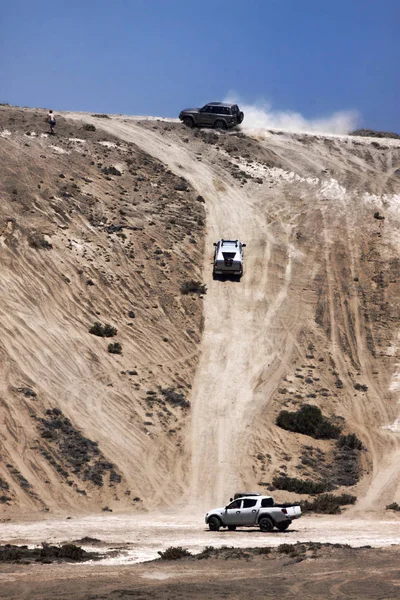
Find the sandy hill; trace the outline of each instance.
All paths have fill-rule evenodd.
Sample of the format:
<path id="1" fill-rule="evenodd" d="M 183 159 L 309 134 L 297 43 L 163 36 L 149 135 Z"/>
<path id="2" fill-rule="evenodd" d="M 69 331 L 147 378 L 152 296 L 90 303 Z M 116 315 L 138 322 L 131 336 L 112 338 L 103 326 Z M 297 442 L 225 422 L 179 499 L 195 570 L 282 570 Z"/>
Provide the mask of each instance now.
<path id="1" fill-rule="evenodd" d="M 179 123 L 126 117 L 67 113 L 57 118 L 57 135 L 48 136 L 45 111 L 0 107 L 1 206 L 0 401 L 0 495 L 2 512 L 9 514 L 46 510 L 150 509 L 159 506 L 219 503 L 240 487 L 273 491 L 277 497 L 299 497 L 299 484 L 319 483 L 322 490 L 352 493 L 358 497 L 356 508 L 378 509 L 400 497 L 399 355 L 400 261 L 400 142 L 396 140 L 257 132 L 219 133 L 184 129 Z M 212 242 L 221 237 L 238 237 L 247 243 L 245 273 L 240 283 L 211 280 Z"/>

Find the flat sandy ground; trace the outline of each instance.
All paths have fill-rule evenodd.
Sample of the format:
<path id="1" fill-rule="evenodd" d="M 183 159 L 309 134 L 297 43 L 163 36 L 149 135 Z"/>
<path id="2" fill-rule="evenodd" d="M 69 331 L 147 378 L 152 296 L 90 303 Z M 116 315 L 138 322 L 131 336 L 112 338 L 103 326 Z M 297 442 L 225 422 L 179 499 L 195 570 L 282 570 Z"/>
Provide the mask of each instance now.
<path id="1" fill-rule="evenodd" d="M 89 537 L 101 541 L 93 548 L 85 544 L 81 544 L 85 550 L 100 549 L 107 552 L 116 548 L 122 551 L 117 558 L 107 559 L 107 564 L 120 565 L 152 560 L 158 557 L 158 552 L 172 546 L 181 546 L 195 553 L 199 553 L 207 546 L 219 547 L 223 545 L 242 547 L 278 546 L 283 543 L 310 542 L 340 544 L 347 544 L 354 547 L 370 546 L 377 547 L 400 546 L 400 520 L 393 511 L 388 511 L 383 515 L 323 515 L 304 516 L 291 524 L 290 528 L 283 534 L 275 530 L 269 534 L 263 534 L 257 529 L 243 528 L 233 532 L 222 530 L 212 533 L 204 523 L 204 514 L 189 515 L 176 512 L 165 513 L 91 515 L 68 518 L 48 518 L 37 521 L 13 521 L 2 523 L 0 531 L 0 543 L 39 545 L 44 541 L 53 544 L 77 541 Z"/>
<path id="2" fill-rule="evenodd" d="M 20 600 L 97 600 L 122 598 L 175 600 L 204 599 L 214 600 L 226 598 L 230 600 L 277 598 L 294 599 L 368 599 L 393 600 L 398 596 L 400 588 L 400 547 L 381 549 L 330 548 L 307 552 L 303 559 L 284 555 L 276 556 L 254 556 L 250 554 L 240 558 L 212 558 L 201 560 L 191 558 L 174 561 L 160 561 L 115 567 L 98 564 L 17 566 L 8 564 L 0 569 L 0 598 Z"/>
<path id="3" fill-rule="evenodd" d="M 274 532 L 266 535 L 255 529 L 210 532 L 200 519 L 176 514 L 111 515 L 53 519 L 49 518 L 42 521 L 10 521 L 1 524 L 1 543 L 27 544 L 34 545 L 45 539 L 48 543 L 77 542 L 86 536 L 100 540 L 93 545 L 82 543 L 84 549 L 105 552 L 115 551 L 115 555 L 98 562 L 74 564 L 41 564 L 27 565 L 5 564 L 0 567 L 0 598 L 37 600 L 142 598 L 169 599 L 216 598 L 319 598 L 340 599 L 373 598 L 390 600 L 398 597 L 400 587 L 400 522 L 393 513 L 379 519 L 341 515 L 335 516 L 305 516 L 284 533 Z M 159 552 L 171 546 L 182 546 L 194 554 L 200 553 L 206 546 L 239 548 L 243 550 L 225 551 L 222 555 L 201 560 L 192 557 L 174 561 L 154 561 Z M 353 547 L 323 547 L 294 555 L 276 554 L 276 548 L 283 544 L 310 543 L 348 544 Z M 270 555 L 247 554 L 246 548 L 267 547 L 274 548 Z"/>

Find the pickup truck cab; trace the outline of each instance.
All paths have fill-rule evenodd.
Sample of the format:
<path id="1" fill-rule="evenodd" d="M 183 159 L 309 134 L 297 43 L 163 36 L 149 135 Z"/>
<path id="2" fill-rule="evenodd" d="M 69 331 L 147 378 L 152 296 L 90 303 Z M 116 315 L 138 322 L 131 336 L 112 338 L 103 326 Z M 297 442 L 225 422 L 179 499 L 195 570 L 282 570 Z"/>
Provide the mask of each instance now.
<path id="1" fill-rule="evenodd" d="M 301 517 L 301 509 L 299 505 L 293 504 L 276 504 L 271 496 L 265 496 L 252 494 L 237 497 L 225 507 L 213 509 L 206 514 L 205 521 L 211 531 L 217 531 L 222 527 L 230 530 L 234 530 L 238 527 L 259 527 L 262 532 L 271 532 L 275 527 L 280 531 L 285 531 L 289 526 L 293 520 Z"/>

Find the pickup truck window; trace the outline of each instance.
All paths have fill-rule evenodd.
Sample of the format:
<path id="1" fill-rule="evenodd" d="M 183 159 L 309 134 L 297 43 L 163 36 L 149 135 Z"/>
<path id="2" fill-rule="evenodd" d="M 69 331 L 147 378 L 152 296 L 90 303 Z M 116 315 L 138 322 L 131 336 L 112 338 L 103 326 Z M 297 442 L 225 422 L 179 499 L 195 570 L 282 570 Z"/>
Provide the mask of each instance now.
<path id="1" fill-rule="evenodd" d="M 261 506 L 264 508 L 268 507 L 272 507 L 274 504 L 273 498 L 263 498 L 261 502 Z"/>
<path id="2" fill-rule="evenodd" d="M 255 499 L 244 499 L 243 504 L 243 508 L 249 508 L 253 507 L 257 504 L 257 500 Z"/>
<path id="3" fill-rule="evenodd" d="M 234 501 L 226 507 L 230 510 L 233 509 L 239 509 L 241 506 L 241 502 L 243 502 L 239 499 Z"/>

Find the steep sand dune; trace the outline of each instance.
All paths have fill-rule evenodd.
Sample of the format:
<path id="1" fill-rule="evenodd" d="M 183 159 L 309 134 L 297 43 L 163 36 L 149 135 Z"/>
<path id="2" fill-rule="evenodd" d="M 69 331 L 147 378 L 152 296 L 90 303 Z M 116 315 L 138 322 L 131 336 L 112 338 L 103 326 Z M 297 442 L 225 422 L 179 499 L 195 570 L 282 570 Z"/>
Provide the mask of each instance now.
<path id="1" fill-rule="evenodd" d="M 186 442 L 191 451 L 191 463 L 187 478 L 191 483 L 191 497 L 196 504 L 220 502 L 240 486 L 254 488 L 265 472 L 257 468 L 256 452 L 270 455 L 267 473 L 279 467 L 286 454 L 299 452 L 299 440 L 272 425 L 283 398 L 276 392 L 283 386 L 292 388 L 286 404 L 293 406 L 310 397 L 327 413 L 344 417 L 347 431 L 355 431 L 369 450 L 363 460 L 366 477 L 360 488 L 363 497 L 359 505 L 364 509 L 394 498 L 399 494 L 400 470 L 398 466 L 399 436 L 393 429 L 382 429 L 398 417 L 397 399 L 390 389 L 395 375 L 394 344 L 397 338 L 399 298 L 399 250 L 397 230 L 400 216 L 399 178 L 400 144 L 390 141 L 383 145 L 359 139 L 293 135 L 270 135 L 257 140 L 218 136 L 181 131 L 172 126 L 140 123 L 124 118 L 115 118 L 106 124 L 106 131 L 139 145 L 143 150 L 166 162 L 176 173 L 183 174 L 206 200 L 207 226 L 204 279 L 209 289 L 204 303 L 205 321 L 201 355 L 192 392 L 192 419 Z M 239 237 L 247 243 L 246 273 L 240 283 L 211 281 L 212 242 L 220 237 Z M 308 386 L 292 385 L 294 368 L 310 374 Z M 232 178 L 232 166 L 256 178 L 243 185 L 243 179 Z M 353 386 L 361 382 L 369 391 L 357 392 Z M 378 209 L 386 219 L 373 218 Z M 206 154 L 203 149 L 205 140 L 209 144 Z"/>
<path id="2" fill-rule="evenodd" d="M 99 229 L 84 209 L 87 198 L 74 208 L 73 235 L 60 228 L 50 238 L 58 253 L 14 250 L 10 240 L 14 221 L 9 221 L 2 238 L 6 248 L 1 275 L 8 291 L 0 310 L 2 328 L 2 391 L 6 428 L 2 432 L 2 452 L 29 481 L 39 499 L 29 501 L 53 509 L 62 502 L 71 509 L 76 492 L 52 476 L 50 489 L 37 472 L 45 467 L 34 446 L 38 425 L 28 416 L 34 405 L 58 407 L 98 446 L 123 476 L 119 487 L 99 490 L 81 482 L 88 496 L 79 499 L 79 507 L 126 506 L 128 491 L 141 498 L 140 506 L 192 504 L 202 508 L 225 501 L 237 488 L 265 490 L 277 473 L 309 479 L 322 476 L 313 451 L 327 464 L 335 460 L 333 443 L 277 428 L 275 418 L 282 408 L 293 410 L 306 403 L 318 405 L 326 416 L 340 422 L 344 433 L 356 433 L 366 449 L 359 456 L 359 482 L 349 488 L 359 499 L 356 509 L 380 509 L 400 496 L 399 362 L 400 255 L 400 143 L 393 141 L 270 133 L 251 134 L 192 131 L 174 123 L 117 116 L 103 119 L 80 113 L 65 113 L 65 127 L 81 136 L 85 124 L 95 125 L 95 136 L 80 153 L 58 138 L 50 160 L 54 177 L 74 159 L 77 171 L 93 180 L 89 191 L 101 200 L 101 211 L 115 217 L 120 206 L 113 182 L 95 177 L 96 167 L 82 160 L 82 152 L 94 161 L 113 165 L 134 177 L 122 183 L 130 195 L 139 175 L 149 180 L 138 205 L 124 206 L 131 224 L 145 228 L 129 234 L 140 257 L 131 264 L 117 245 L 106 245 L 102 213 L 98 216 Z M 222 237 L 237 237 L 247 243 L 245 273 L 241 282 L 212 281 L 212 242 Z M 121 324 L 122 358 L 99 353 L 99 340 L 86 334 L 98 311 L 99 320 Z M 191 409 L 174 406 L 166 424 L 150 394 L 163 398 L 157 386 L 182 389 Z M 86 286 L 86 277 L 98 278 L 102 268 L 110 278 L 108 260 L 123 266 L 117 283 L 100 285 L 101 293 Z M 147 262 L 155 245 L 169 253 L 168 289 L 162 286 L 162 273 Z M 183 279 L 201 277 L 208 289 L 204 298 L 180 296 L 179 287 Z M 32 160 L 32 151 L 24 148 L 25 139 L 13 132 L 2 141 L 18 160 Z M 164 196 L 174 197 L 174 215 L 163 218 L 163 196 L 150 184 L 165 185 Z M 134 312 L 162 310 L 126 326 L 131 297 L 135 297 Z M 81 252 L 84 276 L 74 273 L 66 251 L 69 243 L 76 257 Z M 40 399 L 34 401 L 15 390 L 40 384 Z M 46 209 L 37 199 L 24 226 Z M 182 177 L 191 185 L 190 196 L 175 189 Z M 28 506 L 27 493 L 12 486 L 21 506 Z M 50 151 L 48 138 L 38 141 L 37 154 Z M 29 168 L 24 176 L 34 187 L 43 175 L 33 177 Z M 0 473 L 10 486 L 15 479 L 5 467 Z M 120 372 L 138 371 L 138 388 L 133 376 L 126 380 Z M 155 166 L 163 165 L 163 177 L 154 178 Z M 190 219 L 184 231 L 175 229 L 184 218 Z M 127 164 L 126 152 L 133 153 L 134 166 Z M 206 232 L 202 231 L 203 206 L 206 212 Z M 287 498 L 291 494 L 277 490 L 273 495 Z M 95 249 L 103 243 L 104 261 Z M 71 283 L 59 282 L 63 272 Z"/>

